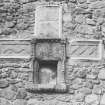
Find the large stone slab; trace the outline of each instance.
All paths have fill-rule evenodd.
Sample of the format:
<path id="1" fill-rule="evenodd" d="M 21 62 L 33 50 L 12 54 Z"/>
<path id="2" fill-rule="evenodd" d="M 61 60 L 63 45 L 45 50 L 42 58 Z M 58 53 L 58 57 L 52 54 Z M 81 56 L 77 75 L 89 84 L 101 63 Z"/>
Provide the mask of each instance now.
<path id="1" fill-rule="evenodd" d="M 71 59 L 86 59 L 97 60 L 101 59 L 102 55 L 102 44 L 101 40 L 86 40 L 88 41 L 82 40 L 72 40 L 74 41 L 70 41 L 69 51 L 69 55 L 67 55 L 71 57 Z"/>
<path id="2" fill-rule="evenodd" d="M 42 38 L 59 38 L 61 37 L 62 25 L 62 7 L 57 5 L 53 5 L 49 6 L 40 6 L 36 8 L 35 17 L 35 26 L 34 30 L 35 34 L 34 33 L 35 37 Z"/>
<path id="3" fill-rule="evenodd" d="M 0 40 L 0 58 L 29 58 L 31 55 L 31 45 L 29 41 L 27 40 L 28 41 L 24 40 Z"/>

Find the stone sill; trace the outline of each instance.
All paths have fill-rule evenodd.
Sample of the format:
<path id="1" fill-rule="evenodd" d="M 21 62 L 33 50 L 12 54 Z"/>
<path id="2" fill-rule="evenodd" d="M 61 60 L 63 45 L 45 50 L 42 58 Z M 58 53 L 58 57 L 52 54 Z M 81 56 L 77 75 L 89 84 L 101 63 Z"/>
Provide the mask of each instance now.
<path id="1" fill-rule="evenodd" d="M 63 93 L 67 92 L 66 85 L 64 83 L 60 84 L 53 85 L 49 84 L 43 85 L 45 84 L 35 84 L 31 83 L 30 85 L 30 83 L 26 85 L 25 88 L 27 91 L 32 92 L 38 92 L 36 93 L 41 92 L 58 92 Z"/>

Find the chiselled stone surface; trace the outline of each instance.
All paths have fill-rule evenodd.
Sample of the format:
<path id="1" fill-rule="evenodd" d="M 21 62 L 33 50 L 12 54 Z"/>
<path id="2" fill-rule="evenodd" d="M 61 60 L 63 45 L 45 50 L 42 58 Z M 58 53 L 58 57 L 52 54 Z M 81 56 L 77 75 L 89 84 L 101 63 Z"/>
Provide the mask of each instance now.
<path id="1" fill-rule="evenodd" d="M 104 35 L 105 37 L 105 24 L 104 22 L 101 28 L 102 28 L 102 35 Z"/>
<path id="2" fill-rule="evenodd" d="M 10 78 L 13 79 L 15 79 L 17 77 L 17 73 L 13 71 L 10 73 Z"/>
<path id="3" fill-rule="evenodd" d="M 104 80 L 105 80 L 105 70 L 103 69 L 99 71 L 98 78 Z"/>
<path id="4" fill-rule="evenodd" d="M 18 99 L 25 99 L 27 95 L 26 91 L 23 89 L 19 89 L 21 90 L 18 90 L 16 97 Z"/>
<path id="5" fill-rule="evenodd" d="M 89 95 L 88 94 L 85 98 L 85 103 L 95 105 L 93 104 L 98 105 L 99 104 L 99 100 L 97 95 L 93 94 Z"/>
<path id="6" fill-rule="evenodd" d="M 92 90 L 88 88 L 84 87 L 82 88 L 79 89 L 79 90 L 82 94 L 87 95 L 92 93 Z"/>
<path id="7" fill-rule="evenodd" d="M 95 26 L 96 24 L 96 22 L 94 20 L 90 19 L 86 19 L 86 21 L 88 25 L 92 25 Z"/>
<path id="8" fill-rule="evenodd" d="M 9 101 L 3 98 L 0 98 L 0 105 L 11 105 L 13 104 Z"/>
<path id="9" fill-rule="evenodd" d="M 79 3 L 83 3 L 87 1 L 88 0 L 78 0 Z"/>
<path id="10" fill-rule="evenodd" d="M 12 88 L 6 88 L 6 89 L 2 91 L 2 96 L 7 99 L 10 100 L 14 100 L 16 97 L 15 98 L 16 94 L 15 92 L 10 89 Z"/>
<path id="11" fill-rule="evenodd" d="M 68 22 L 72 21 L 72 17 L 70 12 L 66 13 L 63 15 L 63 20 L 64 22 Z"/>
<path id="12" fill-rule="evenodd" d="M 96 79 L 97 77 L 97 75 L 95 74 L 89 74 L 85 77 L 88 79 Z"/>
<path id="13" fill-rule="evenodd" d="M 93 27 L 89 25 L 81 25 L 77 26 L 77 29 L 76 29 L 78 33 L 85 34 L 93 34 L 93 31 L 95 27 Z"/>
<path id="14" fill-rule="evenodd" d="M 93 91 L 93 93 L 99 95 L 103 93 L 103 89 L 102 86 L 96 86 L 98 85 L 94 86 Z"/>
<path id="15" fill-rule="evenodd" d="M 19 64 L 20 58 L 16 62 L 14 58 L 10 61 L 10 59 L 6 59 L 0 60 L 0 105 L 86 105 L 98 105 L 100 100 L 100 105 L 105 105 L 105 95 L 105 72 L 104 68 L 105 64 L 104 58 L 97 62 L 91 61 L 85 61 L 81 62 L 80 60 L 71 62 L 71 56 L 67 58 L 67 63 L 70 59 L 70 62 L 66 64 L 66 71 L 65 75 L 67 83 L 67 87 L 68 89 L 67 94 L 59 94 L 55 93 L 45 94 L 47 93 L 42 94 L 26 91 L 24 88 L 25 83 L 27 83 L 29 88 L 31 85 L 29 84 L 33 82 L 33 71 L 31 68 L 32 62 L 26 60 Z M 57 38 L 60 28 L 62 32 L 62 35 L 66 38 L 71 41 L 71 39 L 75 39 L 79 40 L 80 39 L 89 40 L 93 39 L 102 40 L 105 38 L 105 0 L 65 0 L 67 1 L 61 0 L 56 0 L 52 1 L 48 0 L 11 0 L 0 0 L 0 39 L 13 39 L 11 38 L 18 39 L 32 39 L 35 35 L 34 31 L 34 27 L 36 22 L 35 13 L 36 7 L 40 5 L 45 5 L 49 4 L 53 5 L 60 4 L 62 5 L 62 17 L 61 21 L 62 26 L 59 28 L 59 21 L 54 22 L 54 21 L 49 23 L 48 20 L 46 20 L 49 24 L 49 28 L 47 23 L 43 24 L 39 22 L 40 31 L 41 37 L 44 37 L 43 34 L 48 37 Z M 11 50 L 12 47 L 7 42 L 7 45 L 0 46 L 0 55 L 11 55 L 11 57 L 14 53 L 20 55 L 24 56 L 25 55 L 23 50 L 19 51 L 20 46 L 13 47 L 15 51 Z M 39 16 L 44 19 L 48 18 L 53 20 L 59 17 L 59 13 L 52 12 L 54 13 L 49 12 L 48 17 L 43 14 L 44 9 Z M 46 53 L 46 56 L 52 56 L 56 58 L 57 56 L 59 45 L 54 45 L 54 48 L 52 52 Z M 63 53 L 58 53 L 59 57 L 63 56 Z M 43 51 L 47 51 L 45 47 L 42 47 Z M 27 45 L 25 48 L 29 51 L 30 49 L 27 49 Z M 41 53 L 37 49 L 39 55 Z M 6 51 L 6 47 L 3 46 L 8 46 Z M 30 52 L 26 54 L 30 54 Z M 104 51 L 104 46 L 103 49 Z"/>
<path id="16" fill-rule="evenodd" d="M 101 99 L 100 104 L 100 105 L 104 105 L 105 103 L 105 95 L 104 93 Z"/>
<path id="17" fill-rule="evenodd" d="M 95 2 L 90 5 L 90 8 L 93 9 L 105 8 L 105 1 L 103 0 L 104 1 L 99 1 Z"/>
<path id="18" fill-rule="evenodd" d="M 86 3 L 82 4 L 80 4 L 77 6 L 84 9 L 88 9 L 88 4 Z"/>
<path id="19" fill-rule="evenodd" d="M 34 105 L 36 103 L 37 105 L 38 101 L 37 99 L 29 99 L 27 103 L 29 105 Z"/>
<path id="20" fill-rule="evenodd" d="M 14 105 L 27 105 L 27 101 L 22 99 L 18 99 L 14 101 L 13 104 Z"/>
<path id="21" fill-rule="evenodd" d="M 1 79 L 0 82 L 0 88 L 5 88 L 9 86 L 9 84 L 7 80 L 3 79 Z"/>
<path id="22" fill-rule="evenodd" d="M 82 24 L 80 23 L 85 23 L 86 19 L 85 19 L 84 15 L 80 14 L 81 15 L 76 15 L 75 20 L 76 22 Z"/>
<path id="23" fill-rule="evenodd" d="M 84 101 L 85 96 L 83 96 L 85 95 L 81 93 L 77 93 L 77 95 L 76 93 L 74 97 L 75 101 L 80 102 Z"/>
<path id="24" fill-rule="evenodd" d="M 82 79 L 76 78 L 73 82 L 71 86 L 73 89 L 78 89 L 84 87 L 84 83 Z"/>

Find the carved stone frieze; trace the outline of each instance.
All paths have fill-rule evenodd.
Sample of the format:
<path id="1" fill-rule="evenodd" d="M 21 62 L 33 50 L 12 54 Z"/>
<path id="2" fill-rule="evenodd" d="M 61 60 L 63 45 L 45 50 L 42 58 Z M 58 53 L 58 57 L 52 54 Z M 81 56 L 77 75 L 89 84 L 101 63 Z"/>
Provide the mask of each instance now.
<path id="1" fill-rule="evenodd" d="M 40 58 L 43 59 L 63 59 L 63 58 L 65 55 L 65 49 L 64 51 L 65 46 L 60 44 L 61 43 L 38 43 L 36 46 L 36 57 L 40 59 Z"/>
<path id="2" fill-rule="evenodd" d="M 4 39 L 6 40 L 0 40 L 0 58 L 21 58 L 22 59 L 27 58 L 31 58 L 31 53 L 32 55 L 31 51 L 32 53 L 30 40 L 8 40 Z"/>

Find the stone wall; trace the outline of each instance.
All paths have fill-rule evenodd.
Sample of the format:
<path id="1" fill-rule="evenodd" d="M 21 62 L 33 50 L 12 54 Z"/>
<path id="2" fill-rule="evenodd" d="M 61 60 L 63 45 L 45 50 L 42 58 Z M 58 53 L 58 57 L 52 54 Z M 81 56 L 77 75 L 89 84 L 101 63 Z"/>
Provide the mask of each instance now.
<path id="1" fill-rule="evenodd" d="M 105 69 L 104 50 L 103 52 L 103 56 L 102 60 L 98 61 L 74 61 L 70 59 L 67 60 L 66 73 L 66 82 L 68 90 L 68 92 L 66 93 L 61 94 L 55 93 L 32 93 L 25 90 L 25 84 L 29 82 L 32 82 L 32 73 L 30 60 L 19 60 L 1 59 L 0 62 L 0 104 L 3 105 L 88 105 L 86 104 L 96 105 L 101 104 L 99 105 L 105 104 Z M 104 40 L 105 34 L 105 1 L 103 0 L 69 0 L 65 1 L 59 0 L 55 0 L 51 3 L 58 4 L 63 4 L 63 33 L 64 37 L 69 39 L 70 40 L 75 39 L 73 38 L 81 39 L 79 38 L 86 39 L 97 39 Z M 30 0 L 0 0 L 0 38 L 2 39 L 6 38 L 7 39 L 30 39 L 34 37 L 34 28 L 35 18 L 34 20 L 35 12 L 35 7 L 42 4 L 49 4 L 49 0 L 44 1 Z"/>

